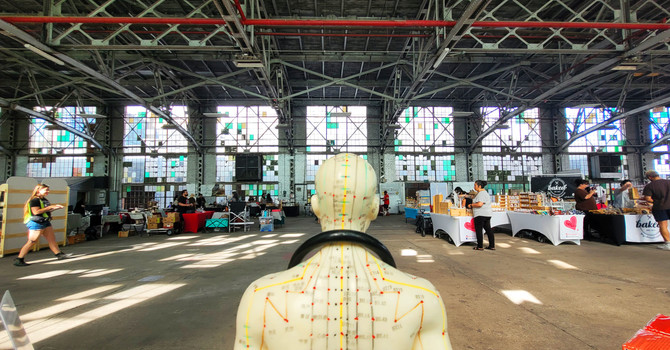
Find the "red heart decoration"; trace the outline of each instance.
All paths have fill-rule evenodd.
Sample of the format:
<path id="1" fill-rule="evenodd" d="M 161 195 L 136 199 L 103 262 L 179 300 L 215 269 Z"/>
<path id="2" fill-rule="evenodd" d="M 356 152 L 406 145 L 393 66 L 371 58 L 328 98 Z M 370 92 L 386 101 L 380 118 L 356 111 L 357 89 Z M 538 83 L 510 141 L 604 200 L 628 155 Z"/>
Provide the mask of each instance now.
<path id="1" fill-rule="evenodd" d="M 577 222 L 577 220 L 575 216 L 572 216 L 569 220 L 565 220 L 564 223 L 564 225 L 568 228 L 573 229 L 571 230 L 576 230 Z"/>
<path id="2" fill-rule="evenodd" d="M 467 222 L 466 221 L 464 225 L 465 229 L 475 232 L 474 218 L 470 220 L 472 221 Z"/>

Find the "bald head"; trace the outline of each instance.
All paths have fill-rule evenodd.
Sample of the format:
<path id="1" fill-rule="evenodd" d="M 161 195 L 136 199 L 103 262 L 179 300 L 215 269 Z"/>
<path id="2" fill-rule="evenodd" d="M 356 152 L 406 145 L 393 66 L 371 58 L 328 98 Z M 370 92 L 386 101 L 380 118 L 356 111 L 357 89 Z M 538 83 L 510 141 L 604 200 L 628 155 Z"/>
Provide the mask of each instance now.
<path id="1" fill-rule="evenodd" d="M 377 180 L 375 172 L 368 162 L 355 154 L 347 153 L 342 153 L 328 159 L 320 166 L 315 178 L 316 194 L 312 196 L 311 201 L 313 211 L 320 220 L 322 230 L 326 231 L 340 229 L 348 229 L 362 232 L 366 231 L 371 221 L 377 217 L 379 204 L 377 192 Z"/>

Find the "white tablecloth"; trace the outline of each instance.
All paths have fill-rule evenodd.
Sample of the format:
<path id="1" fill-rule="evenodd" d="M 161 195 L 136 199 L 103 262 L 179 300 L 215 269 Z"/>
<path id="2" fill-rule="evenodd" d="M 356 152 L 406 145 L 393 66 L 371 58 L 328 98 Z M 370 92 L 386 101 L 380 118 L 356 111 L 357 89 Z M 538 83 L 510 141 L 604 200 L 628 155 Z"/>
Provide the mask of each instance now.
<path id="1" fill-rule="evenodd" d="M 664 241 L 662 237 L 657 223 L 652 214 L 645 214 L 641 215 L 624 215 L 626 233 L 625 242 L 662 242 Z"/>
<path id="2" fill-rule="evenodd" d="M 457 247 L 466 242 L 476 242 L 476 238 L 474 224 L 474 218 L 470 216 L 453 216 L 442 214 L 431 213 L 431 217 L 433 226 L 433 235 L 436 236 L 438 230 L 444 231 L 451 239 Z M 507 214 L 504 212 L 494 212 L 491 218 L 491 227 L 510 224 Z"/>
<path id="3" fill-rule="evenodd" d="M 578 245 L 583 237 L 583 225 L 584 215 L 557 215 L 553 216 L 514 212 L 507 212 L 512 228 L 512 236 L 516 235 L 520 230 L 530 230 L 535 231 L 545 236 L 555 245 L 565 242 L 572 242 Z"/>

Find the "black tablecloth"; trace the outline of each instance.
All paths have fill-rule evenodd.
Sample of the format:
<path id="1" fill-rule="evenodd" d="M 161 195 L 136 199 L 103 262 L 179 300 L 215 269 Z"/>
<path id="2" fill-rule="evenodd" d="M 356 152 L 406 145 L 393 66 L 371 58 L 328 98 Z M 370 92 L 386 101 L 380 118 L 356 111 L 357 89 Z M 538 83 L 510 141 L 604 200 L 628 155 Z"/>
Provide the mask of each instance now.
<path id="1" fill-rule="evenodd" d="M 603 241 L 608 241 L 617 245 L 618 246 L 625 242 L 626 238 L 626 227 L 624 217 L 623 215 L 592 214 L 590 224 L 591 228 L 597 231 Z"/>
<path id="2" fill-rule="evenodd" d="M 295 217 L 299 216 L 299 206 L 295 205 L 297 206 L 284 206 L 282 207 L 286 216 L 289 217 Z"/>

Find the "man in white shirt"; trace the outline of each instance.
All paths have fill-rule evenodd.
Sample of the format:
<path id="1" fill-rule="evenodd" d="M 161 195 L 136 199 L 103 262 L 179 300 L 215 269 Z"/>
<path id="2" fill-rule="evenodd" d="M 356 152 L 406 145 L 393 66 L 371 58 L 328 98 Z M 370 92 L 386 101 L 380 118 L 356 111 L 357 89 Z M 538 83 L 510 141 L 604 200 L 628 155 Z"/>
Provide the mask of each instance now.
<path id="1" fill-rule="evenodd" d="M 617 208 L 633 208 L 635 205 L 635 201 L 630 199 L 629 191 L 633 186 L 630 180 L 626 179 L 620 182 L 620 188 L 614 190 L 614 197 L 613 206 Z"/>

